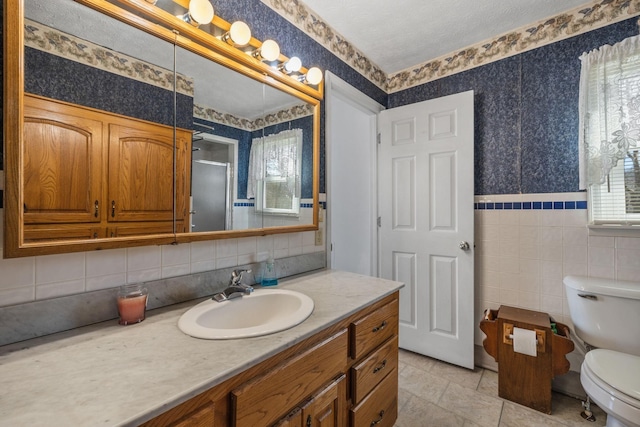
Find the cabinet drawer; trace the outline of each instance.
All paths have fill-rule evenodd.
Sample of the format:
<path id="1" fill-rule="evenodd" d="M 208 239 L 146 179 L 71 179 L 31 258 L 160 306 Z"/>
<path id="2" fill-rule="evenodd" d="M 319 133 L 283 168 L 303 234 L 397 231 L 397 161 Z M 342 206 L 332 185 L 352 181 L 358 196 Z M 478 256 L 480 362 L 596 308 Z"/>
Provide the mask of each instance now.
<path id="1" fill-rule="evenodd" d="M 357 404 L 384 378 L 391 372 L 397 371 L 398 363 L 398 337 L 396 336 L 389 341 L 358 364 L 353 367 L 351 371 L 354 403 Z"/>
<path id="2" fill-rule="evenodd" d="M 248 426 L 269 425 L 285 415 L 287 411 L 299 404 L 331 380 L 338 374 L 345 371 L 347 362 L 347 331 L 344 330 L 306 351 L 290 359 L 268 372 L 236 389 L 231 392 L 234 421 L 234 426 Z"/>
<path id="3" fill-rule="evenodd" d="M 392 370 L 370 394 L 365 397 L 361 403 L 351 410 L 351 425 L 354 427 L 392 427 L 397 419 L 398 387 L 398 375 L 397 370 Z"/>
<path id="4" fill-rule="evenodd" d="M 397 299 L 383 307 L 351 324 L 351 337 L 350 354 L 353 359 L 357 359 L 368 353 L 392 336 L 397 335 L 398 327 L 398 301 Z"/>

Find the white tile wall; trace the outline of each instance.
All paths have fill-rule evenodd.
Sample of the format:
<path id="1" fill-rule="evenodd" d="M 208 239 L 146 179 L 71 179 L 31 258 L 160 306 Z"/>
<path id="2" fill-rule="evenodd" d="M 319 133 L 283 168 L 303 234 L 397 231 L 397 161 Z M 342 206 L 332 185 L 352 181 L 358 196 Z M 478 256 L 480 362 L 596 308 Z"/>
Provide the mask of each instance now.
<path id="1" fill-rule="evenodd" d="M 596 235 L 590 235 L 587 225 L 587 209 L 570 210 L 475 210 L 476 257 L 475 262 L 476 312 L 479 320 L 487 307 L 496 309 L 503 304 L 550 313 L 557 321 L 571 325 L 562 278 L 569 274 L 640 281 L 640 237 L 619 237 L 602 235 L 601 231 Z M 586 193 L 556 193 L 546 194 L 484 196 L 475 197 L 477 202 L 579 201 L 586 200 Z M 476 344 L 482 345 L 483 334 L 477 329 Z"/>
<path id="2" fill-rule="evenodd" d="M 14 305 L 38 300 L 115 287 L 128 283 L 135 283 L 264 261 L 272 251 L 276 259 L 308 253 L 325 251 L 325 238 L 320 245 L 315 245 L 315 232 L 301 232 L 276 235 L 198 242 L 176 245 L 150 246 L 89 252 L 10 259 L 3 259 L 0 245 L 0 306 Z M 321 235 L 325 235 L 325 222 L 320 222 Z M 0 208 L 0 223 L 3 212 Z"/>

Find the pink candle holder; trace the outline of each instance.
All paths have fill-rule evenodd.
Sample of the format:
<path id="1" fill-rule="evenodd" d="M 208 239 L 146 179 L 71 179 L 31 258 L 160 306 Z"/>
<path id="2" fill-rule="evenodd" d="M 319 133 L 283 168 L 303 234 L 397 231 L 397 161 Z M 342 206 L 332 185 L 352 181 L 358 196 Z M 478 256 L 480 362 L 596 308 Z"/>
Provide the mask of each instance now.
<path id="1" fill-rule="evenodd" d="M 124 285 L 119 288 L 117 299 L 119 318 L 119 324 L 124 325 L 139 323 L 145 319 L 145 314 L 148 292 L 147 288 L 140 284 L 133 284 L 131 285 Z"/>

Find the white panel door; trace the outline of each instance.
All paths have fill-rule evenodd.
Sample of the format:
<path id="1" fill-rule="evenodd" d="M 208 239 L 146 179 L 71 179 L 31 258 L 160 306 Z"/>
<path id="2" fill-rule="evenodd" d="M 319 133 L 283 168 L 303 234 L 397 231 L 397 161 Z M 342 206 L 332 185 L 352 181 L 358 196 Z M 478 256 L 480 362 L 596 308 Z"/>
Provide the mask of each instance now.
<path id="1" fill-rule="evenodd" d="M 379 117 L 380 142 L 378 169 L 380 230 L 379 237 L 381 277 L 405 282 L 405 286 L 400 292 L 400 347 L 471 369 L 474 365 L 474 261 L 473 246 L 474 226 L 473 91 L 458 94 L 383 111 Z"/>

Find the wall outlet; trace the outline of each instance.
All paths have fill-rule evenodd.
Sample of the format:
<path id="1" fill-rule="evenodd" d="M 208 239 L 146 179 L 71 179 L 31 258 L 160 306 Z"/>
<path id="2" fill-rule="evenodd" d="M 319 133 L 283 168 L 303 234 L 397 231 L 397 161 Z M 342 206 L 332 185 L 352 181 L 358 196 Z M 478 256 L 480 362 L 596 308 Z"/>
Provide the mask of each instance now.
<path id="1" fill-rule="evenodd" d="M 315 246 L 321 246 L 323 243 L 323 234 L 321 229 L 315 231 Z"/>

